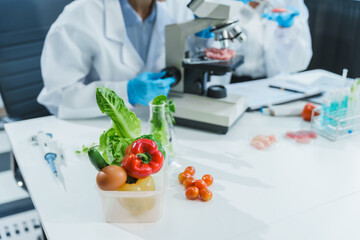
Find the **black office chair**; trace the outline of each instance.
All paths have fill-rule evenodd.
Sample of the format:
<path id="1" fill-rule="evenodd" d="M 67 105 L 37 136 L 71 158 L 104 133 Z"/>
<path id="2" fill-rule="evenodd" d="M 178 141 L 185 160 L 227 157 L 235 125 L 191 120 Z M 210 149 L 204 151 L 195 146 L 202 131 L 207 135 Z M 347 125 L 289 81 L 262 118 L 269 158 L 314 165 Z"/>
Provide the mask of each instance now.
<path id="1" fill-rule="evenodd" d="M 314 55 L 310 64 L 309 69 L 313 69 L 322 68 L 336 73 L 341 74 L 343 68 L 349 68 L 349 77 L 360 77 L 360 71 L 360 1 L 348 0 L 304 0 L 310 12 L 309 23 L 312 39 Z"/>
<path id="2" fill-rule="evenodd" d="M 56 19 L 67 4 L 73 0 L 0 0 L 0 91 L 8 117 L 7 121 L 11 121 L 20 120 L 49 115 L 49 112 L 44 107 L 37 103 L 36 98 L 43 86 L 43 82 L 40 69 L 40 59 L 45 37 L 51 25 Z M 11 155 L 11 166 L 15 179 L 19 186 L 27 190 L 20 171 L 13 155 Z M 21 206 L 27 209 L 33 208 L 31 199 L 28 198 L 21 201 Z"/>
<path id="3" fill-rule="evenodd" d="M 51 25 L 56 19 L 63 9 L 71 0 L 0 0 L 0 91 L 8 117 L 12 120 L 20 120 L 49 115 L 49 112 L 41 105 L 37 103 L 36 98 L 43 86 L 43 82 L 40 69 L 40 58 L 45 37 Z"/>

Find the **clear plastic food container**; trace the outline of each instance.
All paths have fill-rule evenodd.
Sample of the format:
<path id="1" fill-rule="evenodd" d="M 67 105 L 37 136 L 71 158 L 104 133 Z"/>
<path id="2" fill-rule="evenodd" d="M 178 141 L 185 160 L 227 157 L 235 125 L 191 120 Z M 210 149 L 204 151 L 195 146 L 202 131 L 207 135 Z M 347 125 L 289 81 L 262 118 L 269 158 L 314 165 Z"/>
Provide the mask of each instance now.
<path id="1" fill-rule="evenodd" d="M 131 223 L 154 222 L 158 220 L 162 216 L 163 200 L 163 195 L 164 195 L 167 183 L 166 167 L 165 164 L 159 173 L 152 175 L 155 185 L 155 191 L 103 191 L 96 186 L 100 195 L 104 218 L 106 222 L 115 223 Z"/>

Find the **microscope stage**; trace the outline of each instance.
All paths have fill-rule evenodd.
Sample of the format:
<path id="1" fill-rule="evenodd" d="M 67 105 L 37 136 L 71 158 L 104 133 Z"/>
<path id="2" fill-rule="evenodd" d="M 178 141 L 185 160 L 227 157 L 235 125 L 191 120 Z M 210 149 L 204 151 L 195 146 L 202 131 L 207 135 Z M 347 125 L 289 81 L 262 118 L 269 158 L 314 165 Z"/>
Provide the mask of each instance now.
<path id="1" fill-rule="evenodd" d="M 182 94 L 181 97 L 173 97 L 176 105 L 176 112 L 174 115 L 177 125 L 185 126 L 207 131 L 225 134 L 228 130 L 235 122 L 247 109 L 247 102 L 244 97 L 236 95 L 230 95 L 225 98 L 219 99 L 212 98 L 191 94 Z"/>

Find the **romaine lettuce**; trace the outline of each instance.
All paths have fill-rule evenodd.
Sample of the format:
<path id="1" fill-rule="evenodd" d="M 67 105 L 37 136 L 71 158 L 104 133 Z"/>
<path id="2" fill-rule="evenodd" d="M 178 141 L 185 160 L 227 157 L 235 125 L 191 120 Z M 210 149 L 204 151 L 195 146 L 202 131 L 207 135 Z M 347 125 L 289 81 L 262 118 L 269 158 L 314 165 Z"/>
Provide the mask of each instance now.
<path id="1" fill-rule="evenodd" d="M 121 138 L 128 138 L 135 139 L 141 135 L 141 121 L 137 118 L 135 114 L 127 108 L 124 102 L 113 90 L 103 87 L 98 87 L 96 91 L 96 99 L 99 107 L 102 112 L 106 114 L 111 118 L 113 123 L 113 127 L 117 135 Z"/>

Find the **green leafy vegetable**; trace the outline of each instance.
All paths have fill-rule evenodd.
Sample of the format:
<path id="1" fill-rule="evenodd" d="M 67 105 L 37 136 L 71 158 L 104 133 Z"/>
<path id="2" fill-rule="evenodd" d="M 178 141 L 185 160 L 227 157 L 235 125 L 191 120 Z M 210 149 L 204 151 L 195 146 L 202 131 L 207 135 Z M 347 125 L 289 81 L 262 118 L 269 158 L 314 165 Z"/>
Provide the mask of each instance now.
<path id="1" fill-rule="evenodd" d="M 83 145 L 81 150 L 76 150 L 75 153 L 79 154 L 83 154 L 87 155 L 88 154 L 88 150 L 92 147 L 94 147 L 97 145 L 94 143 L 89 146 L 87 146 Z"/>
<path id="2" fill-rule="evenodd" d="M 167 135 L 165 131 L 167 124 L 163 114 L 165 110 L 163 106 L 161 106 L 163 110 L 155 111 L 152 127 L 154 126 L 154 135 L 144 135 L 140 137 L 141 131 L 141 122 L 132 111 L 127 108 L 123 100 L 112 90 L 104 87 L 98 87 L 96 91 L 96 100 L 101 111 L 106 114 L 112 119 L 113 125 L 111 128 L 101 134 L 99 141 L 99 145 L 96 149 L 92 147 L 90 152 L 88 147 L 84 147 L 82 151 L 89 154 L 90 161 L 98 170 L 107 165 L 120 165 L 122 160 L 125 156 L 125 149 L 137 139 L 143 138 L 150 139 L 156 142 L 158 148 L 166 158 L 166 153 L 161 142 L 168 143 Z M 165 103 L 168 112 L 175 112 L 175 107 L 173 102 L 167 100 L 166 96 L 162 95 L 153 100 L 157 105 L 161 105 Z"/>
<path id="3" fill-rule="evenodd" d="M 109 130 L 104 132 L 100 137 L 99 151 L 103 152 L 103 157 L 106 162 L 110 165 L 120 165 L 121 162 L 125 155 L 125 151 L 128 145 L 129 145 L 135 140 L 131 138 L 122 138 L 118 136 L 114 128 L 110 128 Z"/>
<path id="4" fill-rule="evenodd" d="M 161 105 L 165 103 L 165 111 L 166 119 L 172 120 L 170 121 L 174 124 L 175 124 L 175 120 L 173 116 L 173 112 L 174 114 L 176 110 L 175 107 L 175 103 L 173 99 L 169 99 L 169 101 L 165 95 L 160 95 L 153 99 L 152 104 L 155 105 Z"/>
<path id="5" fill-rule="evenodd" d="M 110 89 L 103 87 L 98 87 L 96 91 L 96 99 L 99 107 L 102 112 L 106 114 L 112 119 L 113 123 L 113 128 L 115 129 L 116 133 L 119 137 L 126 138 L 131 138 L 133 139 L 141 135 L 141 121 L 137 118 L 135 114 L 127 108 L 124 102 L 115 92 Z"/>
<path id="6" fill-rule="evenodd" d="M 156 97 L 155 97 L 152 102 L 153 105 L 162 105 L 162 104 L 167 102 L 167 97 L 164 95 L 160 95 Z"/>
<path id="7" fill-rule="evenodd" d="M 172 114 L 175 113 L 175 104 L 172 99 L 168 100 L 166 96 L 162 95 L 156 97 L 152 102 L 152 110 L 151 108 L 152 113 L 150 122 L 151 126 L 151 130 L 150 131 L 154 138 L 158 141 L 164 146 L 172 153 L 172 141 L 171 143 L 172 134 L 170 128 L 175 122 Z"/>
<path id="8" fill-rule="evenodd" d="M 168 145 L 168 129 L 167 122 L 165 116 L 165 111 L 164 106 L 160 105 L 158 106 L 153 106 L 152 109 L 152 116 L 150 122 L 151 126 L 150 127 L 150 131 L 151 133 L 157 141 L 161 142 L 161 144 L 165 146 Z"/>
<path id="9" fill-rule="evenodd" d="M 173 112 L 174 114 L 176 110 L 175 107 L 175 103 L 173 99 L 169 99 L 166 105 L 165 106 L 166 115 L 167 121 L 171 121 L 174 125 L 175 124 L 175 120 L 173 116 Z"/>

